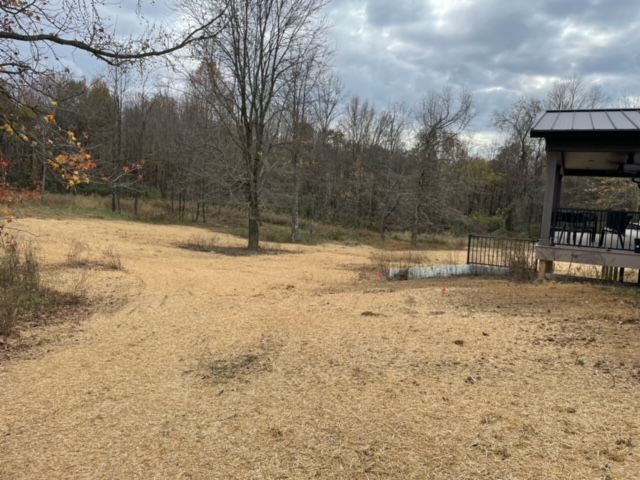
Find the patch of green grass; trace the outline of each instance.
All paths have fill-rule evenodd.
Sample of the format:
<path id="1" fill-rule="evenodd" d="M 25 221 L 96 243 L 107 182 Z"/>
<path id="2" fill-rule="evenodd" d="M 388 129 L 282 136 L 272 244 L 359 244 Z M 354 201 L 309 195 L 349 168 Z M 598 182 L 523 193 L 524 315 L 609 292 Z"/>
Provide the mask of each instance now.
<path id="1" fill-rule="evenodd" d="M 46 194 L 42 201 L 35 201 L 27 202 L 15 209 L 20 213 L 37 217 L 54 218 L 67 218 L 71 217 L 84 218 L 94 218 L 120 220 L 134 220 L 150 223 L 181 223 L 177 212 L 171 212 L 170 205 L 158 200 L 141 201 L 138 215 L 134 214 L 132 199 L 122 199 L 120 203 L 121 211 L 112 212 L 111 207 L 111 198 L 107 197 L 64 194 Z"/>

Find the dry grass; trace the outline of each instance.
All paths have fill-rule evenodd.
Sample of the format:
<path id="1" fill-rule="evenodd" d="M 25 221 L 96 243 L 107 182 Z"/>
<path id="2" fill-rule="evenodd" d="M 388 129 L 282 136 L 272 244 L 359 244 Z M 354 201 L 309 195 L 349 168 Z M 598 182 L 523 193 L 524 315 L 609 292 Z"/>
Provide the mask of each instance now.
<path id="1" fill-rule="evenodd" d="M 0 249 L 0 336 L 6 336 L 12 333 L 18 321 L 29 315 L 43 304 L 47 304 L 47 292 L 42 287 L 40 277 L 40 266 L 34 249 L 29 243 L 18 247 L 10 246 L 6 248 Z"/>
<path id="2" fill-rule="evenodd" d="M 11 356 L 17 351 L 26 350 L 35 343 L 32 337 L 34 331 L 42 327 L 78 318 L 87 311 L 88 301 L 83 281 L 84 276 L 75 279 L 71 289 L 60 288 L 59 282 L 61 278 L 58 271 L 50 271 L 45 275 L 38 257 L 30 244 L 26 243 L 14 248 L 0 250 L 0 360 Z"/>
<path id="3" fill-rule="evenodd" d="M 83 267 L 89 264 L 88 253 L 89 249 L 88 245 L 79 241 L 75 240 L 72 241 L 67 254 L 66 262 L 66 266 L 71 267 Z"/>
<path id="4" fill-rule="evenodd" d="M 296 250 L 279 248 L 263 242 L 261 248 L 257 250 L 248 250 L 245 245 L 229 245 L 222 242 L 214 236 L 194 235 L 186 241 L 178 242 L 176 245 L 181 248 L 197 252 L 216 253 L 216 254 L 235 257 L 236 256 L 249 256 L 262 255 L 285 254 L 296 253 Z"/>
<path id="5" fill-rule="evenodd" d="M 389 271 L 393 267 L 405 269 L 416 266 L 451 265 L 464 263 L 466 253 L 461 250 L 412 251 L 392 251 L 376 250 L 370 257 L 372 267 L 372 271 L 366 270 L 362 272 L 365 278 L 372 272 L 378 277 L 388 277 Z"/>
<path id="6" fill-rule="evenodd" d="M 537 274 L 536 272 L 537 260 L 520 249 L 516 249 L 508 252 L 506 262 L 509 274 L 512 279 L 523 281 L 530 281 L 536 278 Z"/>
<path id="7" fill-rule="evenodd" d="M 87 243 L 76 240 L 72 240 L 66 258 L 64 265 L 69 268 L 101 269 L 112 270 L 123 270 L 121 258 L 119 253 L 113 245 L 107 245 L 102 251 L 101 255 L 96 257 Z"/>
<path id="8" fill-rule="evenodd" d="M 134 280 L 137 287 L 126 307 L 97 314 L 76 333 L 44 348 L 27 361 L 18 359 L 0 364 L 0 478 L 211 478 L 218 479 L 313 478 L 336 479 L 637 479 L 640 471 L 640 326 L 637 322 L 640 298 L 635 290 L 579 284 L 514 283 L 504 279 L 464 278 L 392 283 L 359 277 L 359 268 L 370 268 L 372 248 L 335 246 L 301 247 L 302 254 L 246 257 L 210 255 L 175 247 L 198 232 L 190 228 L 97 221 L 23 220 L 21 225 L 37 234 L 43 257 L 50 265 L 65 261 L 55 241 L 78 239 L 98 250 L 114 244 L 127 266 L 127 272 L 96 271 L 102 286 Z M 243 242 L 220 234 L 216 244 L 235 248 Z"/>
<path id="9" fill-rule="evenodd" d="M 190 371 L 186 373 L 196 373 L 197 376 L 206 381 L 215 384 L 219 384 L 237 381 L 247 383 L 258 374 L 271 371 L 273 367 L 273 359 L 277 351 L 277 347 L 271 338 L 262 338 L 259 344 L 243 349 L 243 351 L 227 357 L 221 358 L 210 352 L 201 358 L 195 372 Z"/>
<path id="10" fill-rule="evenodd" d="M 120 255 L 113 245 L 111 245 L 102 250 L 102 257 L 99 263 L 102 266 L 107 269 L 114 270 L 122 270 L 123 268 L 121 259 Z"/>
<path id="11" fill-rule="evenodd" d="M 194 235 L 185 242 L 178 243 L 179 247 L 189 250 L 201 252 L 212 252 L 217 246 L 215 237 L 211 236 L 207 236 L 201 234 L 197 235 Z"/>
<path id="12" fill-rule="evenodd" d="M 172 209 L 170 200 L 154 199 L 139 199 L 137 216 L 133 213 L 134 198 L 121 198 L 121 212 L 111 212 L 111 197 L 59 194 L 47 193 L 43 201 L 27 202 L 18 209 L 20 214 L 31 216 L 62 219 L 67 218 L 81 218 L 123 220 L 132 220 L 146 222 L 198 225 L 193 219 L 196 205 L 187 201 L 185 216 L 180 217 L 177 208 Z M 388 250 L 410 250 L 410 232 L 394 232 L 381 239 L 378 232 L 366 229 L 326 224 L 305 219 L 301 219 L 298 244 L 314 245 L 325 243 L 338 243 L 350 245 L 367 245 Z M 247 234 L 247 212 L 240 208 L 228 206 L 224 207 L 217 206 L 207 208 L 207 223 L 199 225 L 207 230 L 211 228 L 221 232 L 246 238 Z M 290 223 L 290 214 L 263 211 L 262 216 L 261 239 L 268 242 L 279 243 L 290 243 L 291 228 Z M 454 250 L 466 248 L 467 236 L 455 236 L 447 234 L 426 234 L 419 236 L 417 249 L 440 250 Z"/>

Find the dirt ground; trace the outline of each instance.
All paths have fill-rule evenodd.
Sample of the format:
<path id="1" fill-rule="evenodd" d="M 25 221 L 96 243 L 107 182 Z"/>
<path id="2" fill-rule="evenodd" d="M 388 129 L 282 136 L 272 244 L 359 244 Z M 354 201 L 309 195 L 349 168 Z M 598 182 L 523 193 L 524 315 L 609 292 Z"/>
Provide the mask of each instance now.
<path id="1" fill-rule="evenodd" d="M 392 283 L 378 278 L 369 270 L 374 249 L 331 245 L 315 247 L 286 246 L 270 255 L 238 256 L 232 248 L 215 253 L 191 251 L 178 246 L 204 231 L 193 228 L 95 220 L 23 220 L 19 226 L 32 232 L 50 276 L 59 269 L 74 239 L 79 239 L 97 253 L 111 246 L 121 255 L 124 271 L 86 270 L 89 295 L 101 299 L 99 309 L 83 322 L 42 328 L 36 334 L 41 344 L 0 363 L 0 479 L 79 479 L 181 478 L 206 479 L 577 479 L 640 479 L 640 295 L 635 290 L 579 284 L 513 283 L 503 279 L 476 278 Z M 216 234 L 217 246 L 243 245 L 241 240 Z"/>

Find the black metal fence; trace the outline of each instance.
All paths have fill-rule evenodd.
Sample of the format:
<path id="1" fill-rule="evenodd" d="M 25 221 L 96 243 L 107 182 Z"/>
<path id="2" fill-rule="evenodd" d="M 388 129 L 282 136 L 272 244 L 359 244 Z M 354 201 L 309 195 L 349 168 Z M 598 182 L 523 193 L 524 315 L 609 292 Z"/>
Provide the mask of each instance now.
<path id="1" fill-rule="evenodd" d="M 535 240 L 525 239 L 500 238 L 488 236 L 469 235 L 468 241 L 467 260 L 468 264 L 482 265 L 500 267 L 533 270 L 537 270 L 537 265 L 535 253 L 535 246 L 537 242 Z"/>
<path id="2" fill-rule="evenodd" d="M 630 212 L 622 210 L 603 210 L 562 208 L 554 211 L 552 215 L 551 236 L 550 240 L 552 245 L 565 245 L 620 250 L 634 250 L 640 241 L 640 212 Z"/>

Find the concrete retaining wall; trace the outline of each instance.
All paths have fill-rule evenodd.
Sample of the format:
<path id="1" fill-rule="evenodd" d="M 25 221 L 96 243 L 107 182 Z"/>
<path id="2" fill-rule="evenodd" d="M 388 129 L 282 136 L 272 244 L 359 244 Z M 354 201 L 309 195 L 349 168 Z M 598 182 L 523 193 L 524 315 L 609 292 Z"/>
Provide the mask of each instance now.
<path id="1" fill-rule="evenodd" d="M 393 280 L 408 280 L 424 278 L 448 277 L 457 276 L 490 275 L 503 275 L 507 273 L 508 269 L 500 267 L 496 267 L 462 264 L 464 265 L 444 265 L 407 267 L 403 268 L 397 267 L 391 267 L 389 273 L 389 278 Z"/>

